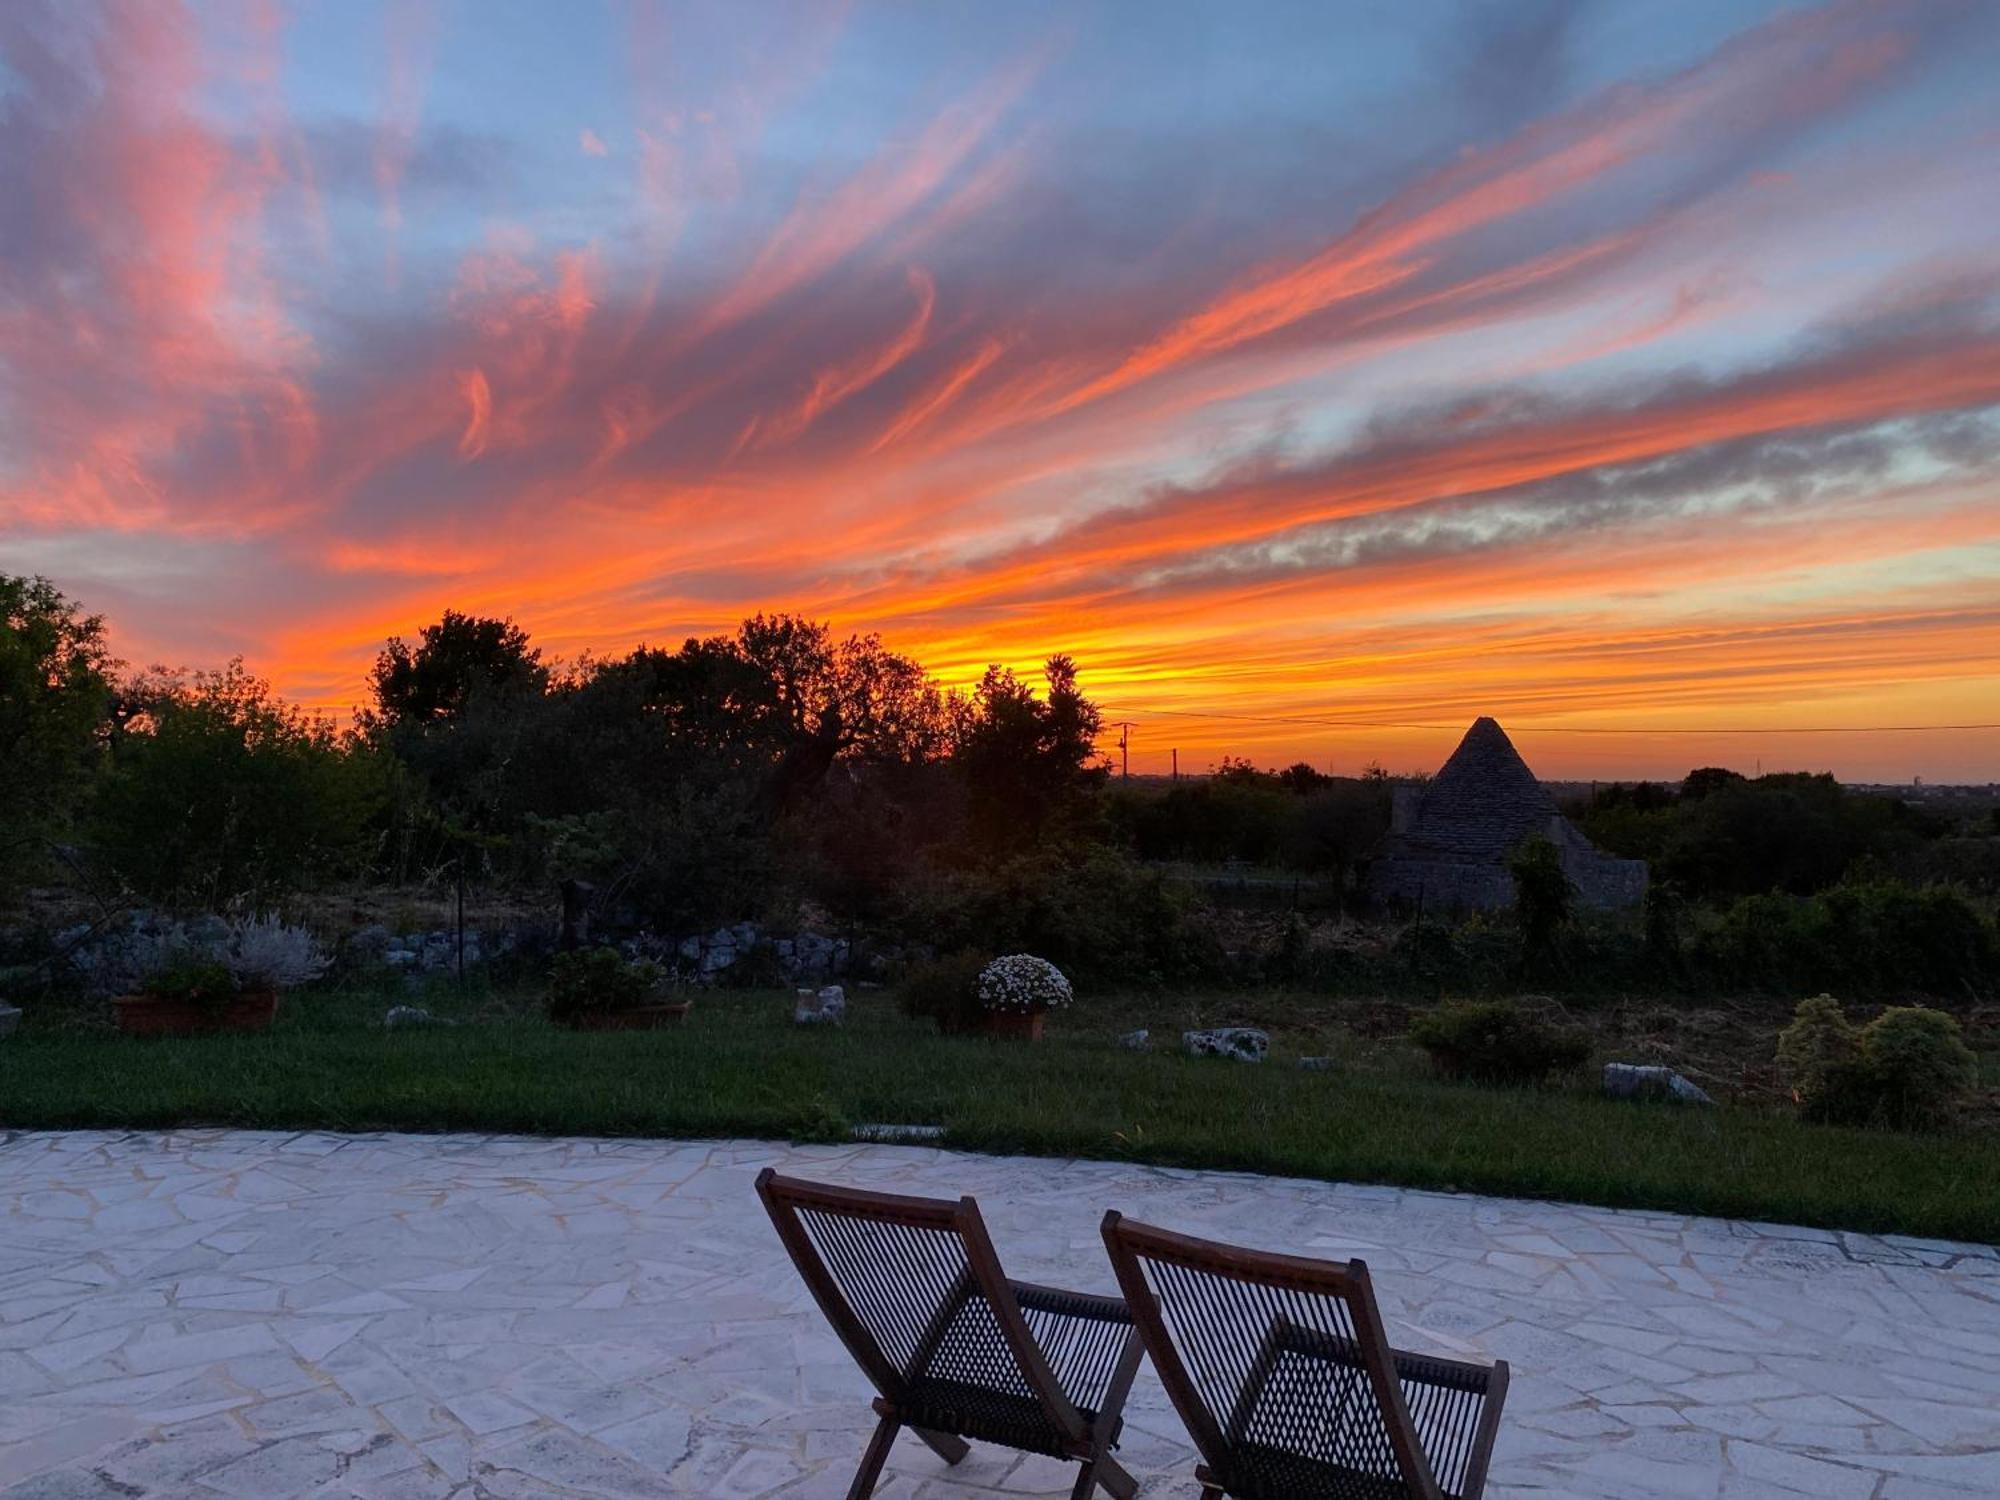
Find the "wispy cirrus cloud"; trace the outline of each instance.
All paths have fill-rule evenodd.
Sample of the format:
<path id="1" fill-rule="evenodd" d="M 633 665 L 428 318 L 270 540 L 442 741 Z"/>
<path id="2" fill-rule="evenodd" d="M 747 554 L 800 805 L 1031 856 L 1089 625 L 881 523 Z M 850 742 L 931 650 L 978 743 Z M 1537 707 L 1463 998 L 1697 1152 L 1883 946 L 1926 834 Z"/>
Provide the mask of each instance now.
<path id="1" fill-rule="evenodd" d="M 1409 113 L 1251 84 L 1187 52 L 1186 75 L 1210 90 L 1169 117 L 1156 96 L 1118 96 L 1106 36 L 1080 15 L 1053 37 L 1000 14 L 899 29 L 865 6 L 772 36 L 725 10 L 637 8 L 601 35 L 542 35 L 522 16 L 473 37 L 455 12 L 406 6 L 373 23 L 271 12 L 239 38 L 231 20 L 176 6 L 0 8 L 0 552 L 45 559 L 158 655 L 228 643 L 318 702 L 351 700 L 372 642 L 452 606 L 515 614 L 559 650 L 614 649 L 789 606 L 881 630 L 949 675 L 1068 648 L 1126 711 L 1220 709 L 1674 713 L 1760 701 L 1782 712 L 1942 713 L 1990 678 L 2000 534 L 1992 480 L 2000 343 L 1989 265 L 2000 235 L 1966 206 L 1991 173 L 2000 112 L 1975 84 L 2000 28 L 1979 6 L 1834 3 L 1692 41 L 1672 67 L 1616 54 L 1573 5 L 1494 13 L 1480 41 L 1407 50 Z M 572 59 L 533 99 L 484 100 L 478 71 L 500 46 Z M 1311 733 L 1212 720 L 1180 742 L 1313 748 Z M 333 41 L 390 66 L 315 74 Z M 1895 200 L 1892 222 L 1864 223 L 1852 195 Z M 1165 17 L 1154 74 L 1182 66 Z M 202 568 L 257 583 L 204 589 Z"/>

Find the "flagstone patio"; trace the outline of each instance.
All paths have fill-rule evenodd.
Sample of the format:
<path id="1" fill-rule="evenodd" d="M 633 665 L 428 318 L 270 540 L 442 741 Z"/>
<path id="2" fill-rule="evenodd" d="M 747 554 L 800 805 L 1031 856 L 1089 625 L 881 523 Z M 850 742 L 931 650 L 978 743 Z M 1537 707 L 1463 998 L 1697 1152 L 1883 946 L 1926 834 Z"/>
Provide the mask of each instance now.
<path id="1" fill-rule="evenodd" d="M 2000 1253 L 1990 1248 L 1554 1205 L 1113 1164 L 967 1156 L 907 1147 L 198 1132 L 169 1134 L 22 1133 L 0 1139 L 0 1495 L 12 1500 L 238 1497 L 841 1496 L 871 1424 L 866 1389 L 796 1280 L 750 1190 L 761 1165 L 891 1190 L 978 1196 L 1012 1275 L 1111 1290 L 1095 1224 L 1104 1207 L 1200 1233 L 1318 1255 L 1367 1258 L 1399 1344 L 1513 1363 L 1514 1381 L 1489 1495 L 1590 1497 L 1815 1495 L 1823 1500 L 1934 1500 L 2000 1493 Z M 897 1447 L 884 1500 L 1068 1495 L 1069 1468 L 984 1447 L 953 1470 L 913 1440 Z M 1151 1496 L 1192 1496 L 1190 1448 L 1148 1372 L 1130 1404 L 1123 1456 Z"/>

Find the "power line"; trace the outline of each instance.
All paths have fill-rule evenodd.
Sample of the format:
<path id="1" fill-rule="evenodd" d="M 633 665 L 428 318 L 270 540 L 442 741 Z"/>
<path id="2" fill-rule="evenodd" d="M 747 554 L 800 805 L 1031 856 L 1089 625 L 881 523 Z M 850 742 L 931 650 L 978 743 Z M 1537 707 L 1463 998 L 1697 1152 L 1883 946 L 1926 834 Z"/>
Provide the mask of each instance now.
<path id="1" fill-rule="evenodd" d="M 2000 730 L 2000 722 L 1914 725 L 1649 727 L 1566 726 L 1540 725 L 1531 721 L 1511 721 L 1509 732 L 1593 735 L 1634 735 L 1821 734 L 1959 732 Z M 1413 729 L 1451 730 L 1463 727 L 1463 721 L 1408 721 L 1261 715 L 1231 712 L 1102 705 L 1104 712 L 1338 728 Z"/>

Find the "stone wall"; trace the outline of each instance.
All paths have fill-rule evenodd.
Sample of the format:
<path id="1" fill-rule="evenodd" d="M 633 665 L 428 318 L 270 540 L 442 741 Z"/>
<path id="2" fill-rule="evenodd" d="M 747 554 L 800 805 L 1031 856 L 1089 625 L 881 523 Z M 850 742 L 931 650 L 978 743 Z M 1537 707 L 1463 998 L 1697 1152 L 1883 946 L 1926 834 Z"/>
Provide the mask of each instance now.
<path id="1" fill-rule="evenodd" d="M 1420 900 L 1426 912 L 1437 913 L 1510 910 L 1515 902 L 1513 875 L 1505 863 L 1387 855 L 1377 860 L 1368 871 L 1368 888 L 1376 900 L 1394 907 L 1415 908 Z M 1629 908 L 1643 902 L 1650 878 L 1645 861 L 1621 859 L 1598 852 L 1579 836 L 1576 840 L 1565 839 L 1558 842 L 1563 868 L 1576 888 L 1578 903 L 1587 908 L 1609 910 Z"/>
<path id="2" fill-rule="evenodd" d="M 902 956 L 900 950 L 869 946 L 816 932 L 768 933 L 756 923 L 742 922 L 683 937 L 639 932 L 616 944 L 627 957 L 658 962 L 681 984 L 710 985 L 748 973 L 747 965 L 762 962 L 771 983 L 816 983 L 879 970 Z M 54 933 L 59 987 L 100 999 L 131 992 L 158 935 L 170 929 L 201 935 L 222 927 L 221 918 L 199 917 L 183 921 L 141 910 L 97 929 L 84 923 Z M 339 973 L 401 975 L 412 984 L 455 975 L 459 965 L 459 935 L 451 927 L 402 932 L 378 923 L 354 928 L 324 946 L 334 955 Z M 552 923 L 465 927 L 463 957 L 467 973 L 508 965 L 540 972 L 557 947 L 558 935 Z"/>

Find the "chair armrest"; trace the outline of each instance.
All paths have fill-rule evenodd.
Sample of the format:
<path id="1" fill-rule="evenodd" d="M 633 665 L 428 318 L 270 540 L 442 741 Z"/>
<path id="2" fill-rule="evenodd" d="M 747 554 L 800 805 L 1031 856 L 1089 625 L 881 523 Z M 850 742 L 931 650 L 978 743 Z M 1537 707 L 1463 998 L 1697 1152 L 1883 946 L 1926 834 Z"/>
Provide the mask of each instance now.
<path id="1" fill-rule="evenodd" d="M 1492 1383 L 1493 1367 L 1489 1365 L 1392 1349 L 1391 1354 L 1396 1373 L 1402 1380 L 1413 1380 L 1423 1384 L 1483 1395 Z"/>
<path id="2" fill-rule="evenodd" d="M 1120 1297 L 1081 1293 L 1012 1280 L 1008 1284 L 1021 1308 L 1064 1317 L 1088 1319 L 1126 1325 L 1132 1324 L 1132 1317 L 1125 1301 Z"/>

